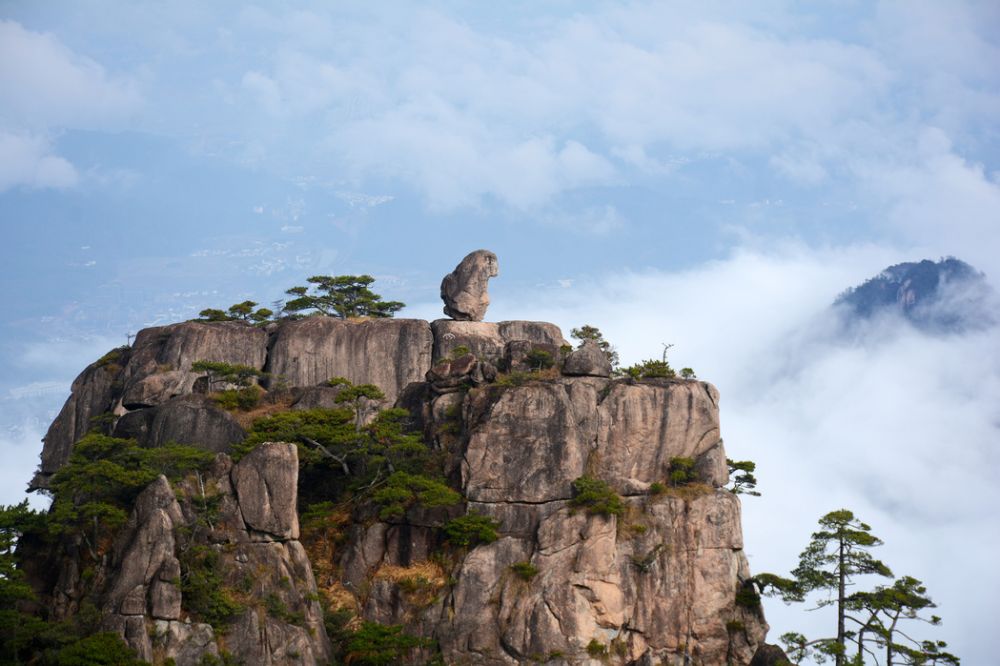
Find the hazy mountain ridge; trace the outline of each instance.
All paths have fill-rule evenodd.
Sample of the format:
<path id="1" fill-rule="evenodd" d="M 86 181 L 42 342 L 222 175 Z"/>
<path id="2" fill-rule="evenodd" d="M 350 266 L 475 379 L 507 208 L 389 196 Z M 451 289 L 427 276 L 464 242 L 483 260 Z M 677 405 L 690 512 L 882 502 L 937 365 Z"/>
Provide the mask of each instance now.
<path id="1" fill-rule="evenodd" d="M 950 334 L 990 327 L 996 323 L 997 294 L 986 280 L 985 274 L 955 257 L 945 257 L 936 262 L 926 259 L 916 262 L 904 262 L 889 267 L 858 286 L 849 288 L 836 298 L 833 306 L 842 310 L 848 325 L 885 316 L 899 315 L 918 329 L 931 333 Z"/>

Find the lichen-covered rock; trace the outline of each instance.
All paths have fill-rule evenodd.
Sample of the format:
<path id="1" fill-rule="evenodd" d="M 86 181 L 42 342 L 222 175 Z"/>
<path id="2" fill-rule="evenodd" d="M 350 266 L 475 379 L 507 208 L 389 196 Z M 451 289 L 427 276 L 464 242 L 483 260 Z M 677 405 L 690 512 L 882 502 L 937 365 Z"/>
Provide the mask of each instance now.
<path id="1" fill-rule="evenodd" d="M 585 340 L 580 347 L 567 354 L 563 362 L 562 369 L 563 374 L 571 376 L 584 376 L 611 377 L 612 366 L 606 355 L 596 342 L 591 340 Z"/>
<path id="2" fill-rule="evenodd" d="M 118 420 L 113 433 L 116 437 L 136 439 L 143 447 L 158 447 L 169 443 L 186 444 L 214 452 L 227 452 L 234 443 L 242 441 L 247 434 L 230 413 L 220 408 L 209 398 L 195 393 L 177 397 L 155 407 L 137 410 L 125 414 Z"/>
<path id="3" fill-rule="evenodd" d="M 298 456 L 295 444 L 270 442 L 259 445 L 243 458 L 232 468 L 231 477 L 244 522 L 254 538 L 265 540 L 281 540 L 298 539 L 299 529 L 296 503 L 298 475 Z"/>
<path id="4" fill-rule="evenodd" d="M 466 256 L 451 273 L 445 276 L 441 284 L 441 297 L 445 304 L 443 313 L 455 320 L 482 321 L 490 302 L 487 289 L 489 279 L 498 275 L 498 261 L 495 254 L 486 250 L 477 250 Z"/>
<path id="5" fill-rule="evenodd" d="M 269 353 L 267 370 L 272 374 L 272 381 L 281 381 L 293 386 L 315 386 L 334 377 L 344 377 L 356 384 L 370 383 L 379 387 L 391 403 L 408 384 L 421 381 L 431 366 L 432 337 L 429 324 L 425 321 L 408 319 L 376 319 L 357 321 L 316 316 L 285 324 L 277 330 Z"/>
<path id="6" fill-rule="evenodd" d="M 124 392 L 121 401 L 126 409 L 147 407 L 162 403 L 176 396 L 190 393 L 200 373 L 191 372 L 192 365 L 199 360 L 216 361 L 262 369 L 266 360 L 268 334 L 262 329 L 239 322 L 185 322 L 167 326 L 144 329 L 137 334 L 131 353 L 123 373 Z"/>

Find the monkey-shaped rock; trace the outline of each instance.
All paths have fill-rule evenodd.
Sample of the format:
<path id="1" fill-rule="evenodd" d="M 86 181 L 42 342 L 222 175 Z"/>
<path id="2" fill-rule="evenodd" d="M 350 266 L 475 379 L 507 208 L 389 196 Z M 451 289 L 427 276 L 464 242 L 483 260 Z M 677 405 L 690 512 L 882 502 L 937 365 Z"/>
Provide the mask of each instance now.
<path id="1" fill-rule="evenodd" d="M 498 275 L 498 261 L 495 254 L 487 250 L 477 250 L 466 256 L 458 265 L 455 270 L 444 277 L 441 286 L 441 297 L 445 304 L 443 312 L 454 320 L 482 321 L 490 302 L 487 290 L 487 284 L 489 279 Z"/>

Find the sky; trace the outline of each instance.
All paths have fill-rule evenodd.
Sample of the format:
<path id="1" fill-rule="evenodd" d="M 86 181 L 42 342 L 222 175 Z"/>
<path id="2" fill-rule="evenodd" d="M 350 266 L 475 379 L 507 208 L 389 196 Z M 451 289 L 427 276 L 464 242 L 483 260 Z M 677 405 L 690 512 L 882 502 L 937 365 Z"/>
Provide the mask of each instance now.
<path id="1" fill-rule="evenodd" d="M 745 546 L 754 571 L 788 572 L 824 513 L 847 506 L 886 541 L 878 553 L 895 572 L 924 580 L 945 624 L 921 635 L 946 640 L 967 666 L 991 663 L 1000 498 L 993 474 L 1000 462 L 1000 335 L 995 328 L 948 336 L 922 334 L 889 317 L 840 337 L 829 305 L 839 293 L 894 263 L 954 255 L 970 263 L 1000 287 L 1000 6 L 989 1 L 666 2 L 357 3 L 0 2 L 0 289 L 7 305 L 0 340 L 0 503 L 18 502 L 37 462 L 40 440 L 81 368 L 143 327 L 177 321 L 248 298 L 268 305 L 312 274 L 373 274 L 380 294 L 409 304 L 399 317 L 439 318 L 439 281 L 468 251 L 486 247 L 499 255 L 500 276 L 491 281 L 489 320 L 532 319 L 599 326 L 627 363 L 658 356 L 666 343 L 675 366 L 690 366 L 722 391 L 722 431 L 731 457 L 757 461 L 763 496 L 744 501 Z M 767 601 L 772 640 L 785 631 L 828 632 L 830 616 Z"/>

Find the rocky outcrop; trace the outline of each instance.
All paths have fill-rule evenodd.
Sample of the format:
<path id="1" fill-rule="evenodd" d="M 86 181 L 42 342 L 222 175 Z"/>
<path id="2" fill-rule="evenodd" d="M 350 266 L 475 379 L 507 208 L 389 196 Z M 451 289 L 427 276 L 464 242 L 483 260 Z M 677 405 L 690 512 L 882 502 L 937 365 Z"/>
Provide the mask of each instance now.
<path id="1" fill-rule="evenodd" d="M 266 358 L 267 334 L 263 329 L 238 322 L 184 322 L 167 326 L 144 329 L 137 334 L 128 362 L 125 366 L 122 380 L 124 391 L 121 402 L 125 409 L 134 409 L 161 404 L 176 396 L 190 393 L 200 373 L 191 372 L 191 366 L 199 360 L 216 361 L 262 369 Z"/>
<path id="2" fill-rule="evenodd" d="M 474 321 L 478 322 L 483 320 L 490 302 L 487 290 L 488 279 L 498 276 L 498 261 L 495 254 L 486 250 L 477 250 L 466 256 L 452 272 L 445 276 L 441 285 L 441 298 L 445 301 L 444 313 L 455 320 Z"/>
<path id="3" fill-rule="evenodd" d="M 310 317 L 283 325 L 276 331 L 270 350 L 266 370 L 272 375 L 272 382 L 277 381 L 293 386 L 312 386 L 338 376 L 346 378 L 356 384 L 375 383 L 392 402 L 409 383 L 421 381 L 431 365 L 432 336 L 430 326 L 423 320 L 400 319 L 344 320 L 326 317 Z"/>
<path id="4" fill-rule="evenodd" d="M 113 432 L 115 437 L 136 439 L 143 447 L 158 447 L 169 443 L 186 444 L 214 452 L 227 452 L 232 444 L 242 441 L 246 434 L 233 415 L 217 406 L 211 398 L 201 395 L 191 394 L 173 398 L 155 407 L 133 411 L 125 414 L 118 420 Z"/>
<path id="5" fill-rule="evenodd" d="M 118 632 L 142 659 L 159 663 L 172 658 L 178 666 L 194 666 L 208 655 L 218 656 L 223 648 L 244 664 L 327 664 L 329 649 L 311 566 L 298 537 L 296 506 L 297 454 L 293 444 L 273 443 L 260 445 L 235 465 L 225 456 L 220 456 L 204 478 L 189 479 L 173 487 L 162 476 L 138 496 L 126 527 L 117 536 L 108 565 L 97 573 L 103 629 Z M 234 615 L 226 622 L 213 625 L 198 621 L 198 612 L 205 610 L 186 598 L 182 579 L 203 574 L 206 567 L 219 579 L 220 589 L 207 591 L 224 595 L 234 604 Z M 208 518 L 204 512 L 207 506 L 217 507 Z"/>
<path id="6" fill-rule="evenodd" d="M 434 340 L 433 359 L 444 359 L 449 357 L 456 348 L 465 347 L 479 359 L 496 364 L 504 358 L 506 346 L 513 341 L 525 341 L 538 345 L 552 345 L 555 349 L 567 344 L 559 328 L 553 324 L 542 322 L 518 321 L 504 321 L 499 323 L 445 320 L 435 320 L 431 325 Z"/>
<path id="7" fill-rule="evenodd" d="M 93 419 L 109 410 L 116 393 L 120 389 L 119 376 L 122 371 L 122 364 L 127 362 L 131 352 L 130 348 L 112 350 L 98 361 L 87 367 L 73 382 L 70 396 L 43 438 L 43 446 L 39 468 L 29 485 L 29 491 L 48 487 L 49 478 L 68 460 L 74 444 L 93 427 Z"/>
<path id="8" fill-rule="evenodd" d="M 410 516 L 406 525 L 378 523 L 354 529 L 342 561 L 344 588 L 372 590 L 361 607 L 366 618 L 406 625 L 413 633 L 438 638 L 446 664 L 513 664 L 547 661 L 569 664 L 592 663 L 592 652 L 606 651 L 605 663 L 749 664 L 767 629 L 758 611 L 737 605 L 736 594 L 750 574 L 742 549 L 739 499 L 721 488 L 728 479 L 719 431 L 717 390 L 709 384 L 692 381 L 637 382 L 593 377 L 565 377 L 505 387 L 489 385 L 463 393 L 430 393 L 422 418 L 431 422 L 429 432 L 454 432 L 456 427 L 440 428 L 461 413 L 461 435 L 442 436 L 438 445 L 453 451 L 460 462 L 456 471 L 470 511 L 498 521 L 500 539 L 471 549 L 442 574 L 435 602 L 410 598 L 392 579 L 406 579 L 399 571 L 421 571 L 435 545 L 434 531 L 421 526 L 427 519 Z M 573 481 L 583 476 L 599 477 L 624 499 L 621 515 L 592 514 L 573 504 Z M 666 483 L 675 457 L 697 460 L 697 483 L 661 494 L 650 492 L 653 482 Z"/>

